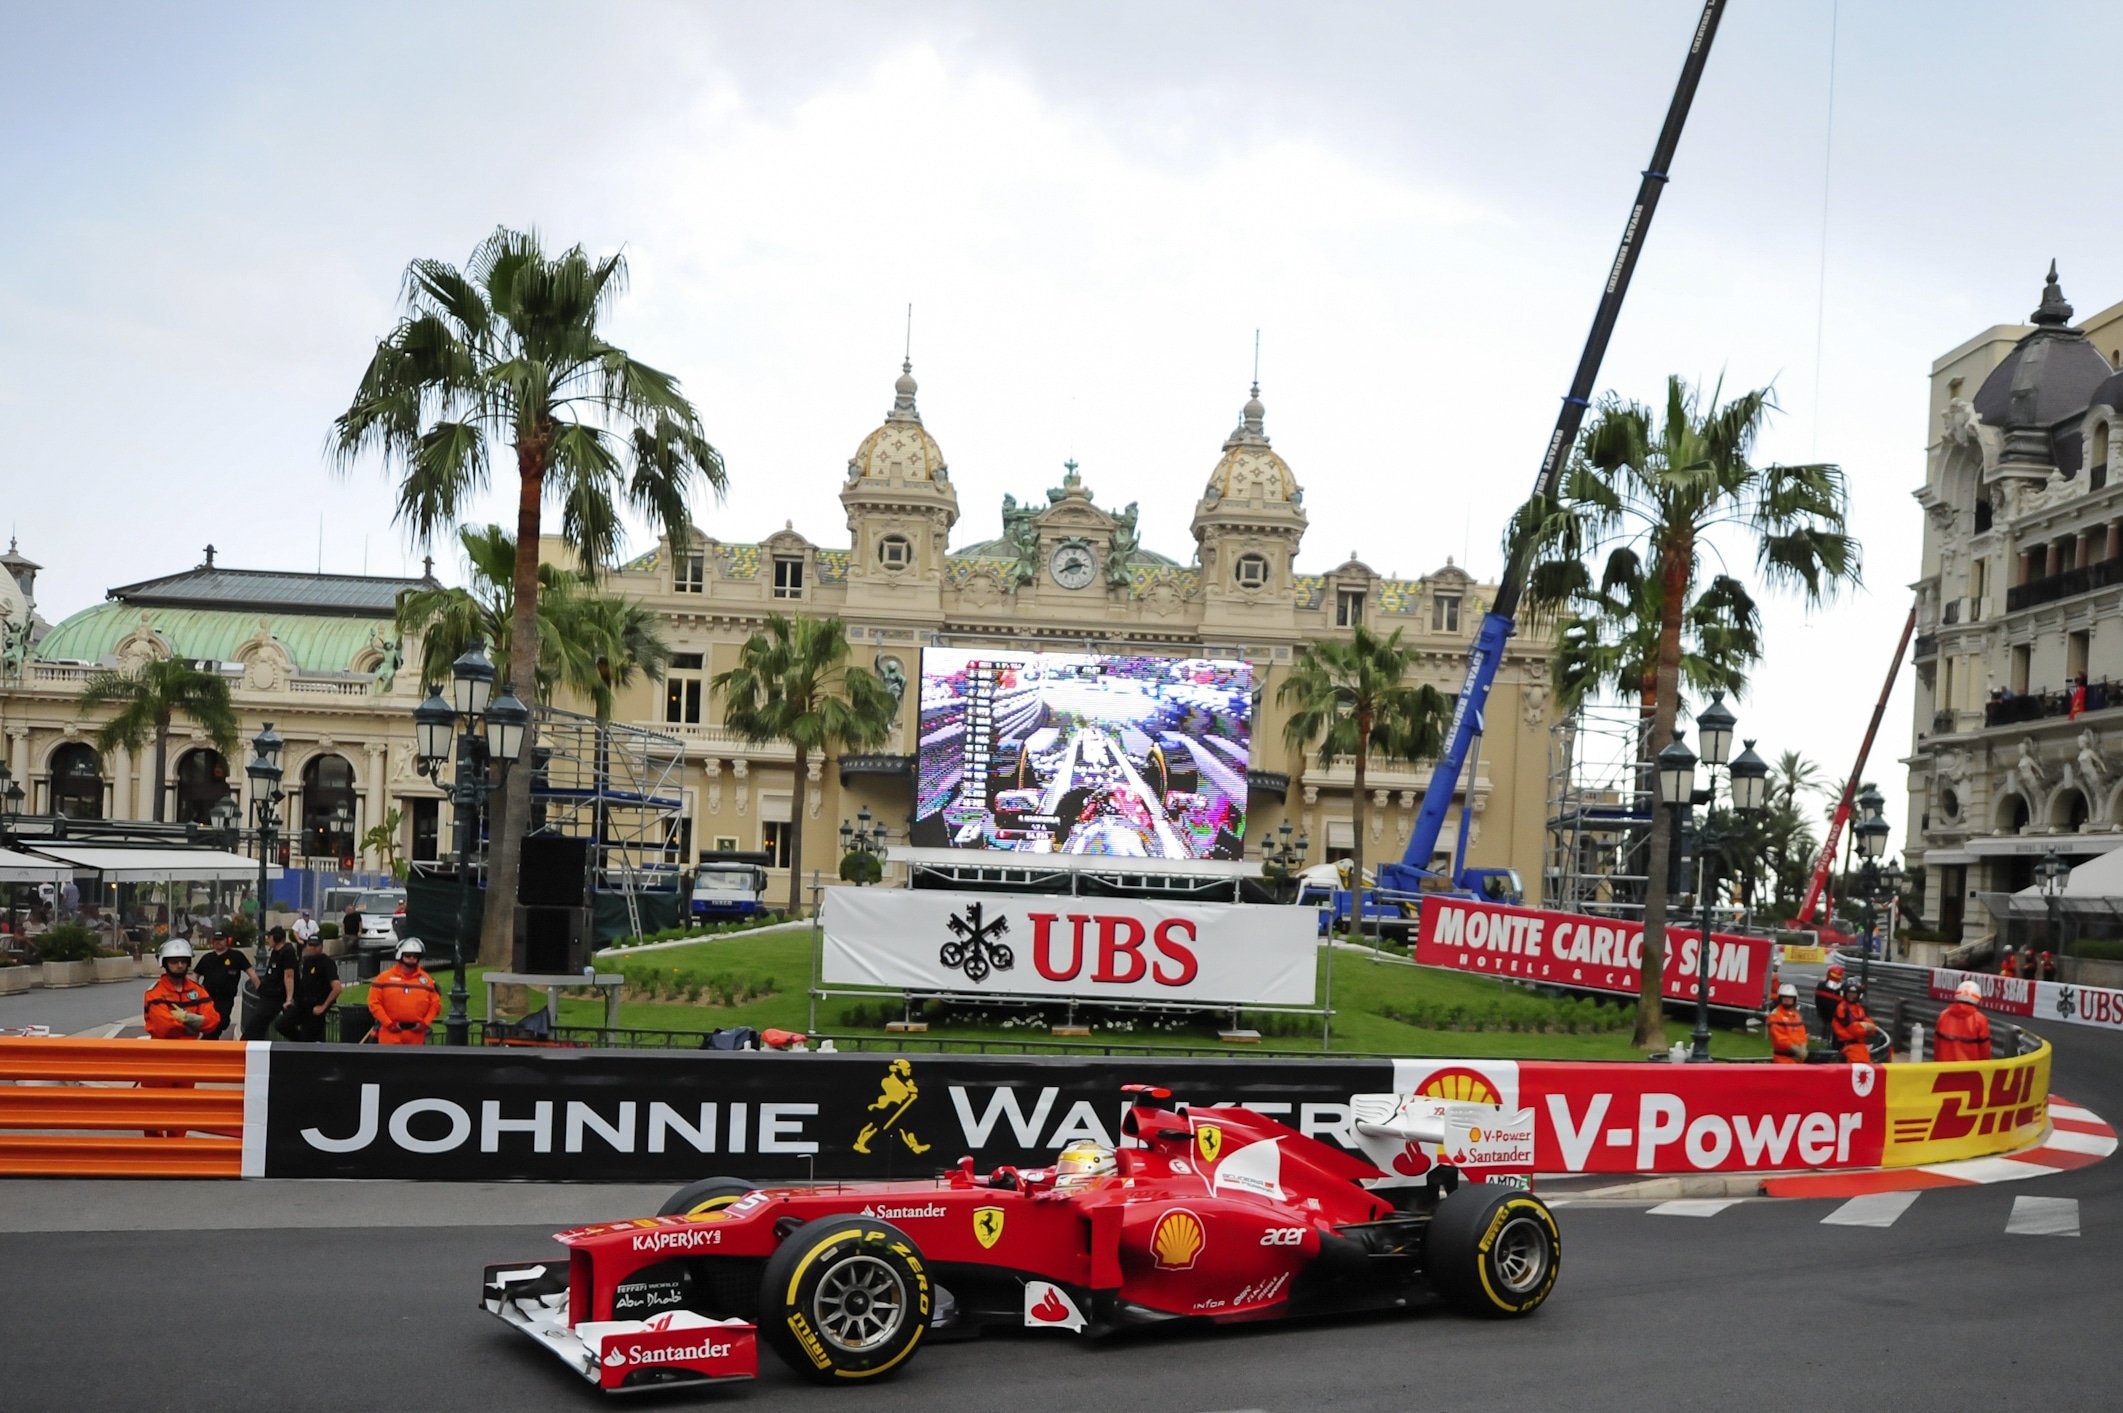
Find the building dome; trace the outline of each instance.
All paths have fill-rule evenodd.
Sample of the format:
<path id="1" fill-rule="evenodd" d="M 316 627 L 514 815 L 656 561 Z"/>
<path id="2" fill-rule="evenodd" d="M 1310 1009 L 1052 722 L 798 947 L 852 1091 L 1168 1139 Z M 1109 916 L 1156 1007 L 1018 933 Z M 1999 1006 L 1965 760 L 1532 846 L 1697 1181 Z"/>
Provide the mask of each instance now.
<path id="1" fill-rule="evenodd" d="M 2088 408 L 2096 392 L 2115 371 L 2081 332 L 2068 327 L 2074 311 L 2062 294 L 2054 261 L 2046 280 L 2041 302 L 2029 319 L 2036 326 L 1987 377 L 1973 398 L 1973 407 L 1984 422 L 1996 427 L 2049 427 Z"/>
<path id="2" fill-rule="evenodd" d="M 1302 501 L 1302 492 L 1286 462 L 1273 451 L 1263 429 L 1264 409 L 1256 382 L 1242 410 L 1241 421 L 1224 443 L 1223 454 L 1212 472 L 1205 493 L 1205 500 L 1254 500 L 1293 504 Z"/>
<path id="3" fill-rule="evenodd" d="M 948 481 L 947 466 L 937 441 L 923 428 L 915 400 L 917 384 L 911 373 L 911 362 L 906 362 L 895 384 L 895 401 L 883 424 L 865 438 L 849 461 L 849 480 L 853 482 L 868 478 L 895 478 L 912 481 Z"/>

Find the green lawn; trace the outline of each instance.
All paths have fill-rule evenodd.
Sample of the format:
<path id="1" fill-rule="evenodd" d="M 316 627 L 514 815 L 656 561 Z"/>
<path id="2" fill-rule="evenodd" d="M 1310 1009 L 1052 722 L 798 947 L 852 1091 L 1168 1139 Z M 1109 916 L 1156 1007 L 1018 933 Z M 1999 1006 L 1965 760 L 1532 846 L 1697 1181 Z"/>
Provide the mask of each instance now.
<path id="1" fill-rule="evenodd" d="M 1387 1012 L 1435 1015 L 1457 1005 L 1478 1014 L 1508 1002 L 1508 1009 L 1541 1011 L 1552 1008 L 1505 982 L 1374 960 L 1360 953 L 1337 949 L 1333 959 L 1333 1051 L 1415 1055 L 1618 1060 L 1637 1058 L 1625 1029 L 1576 1034 L 1418 1026 L 1391 1018 Z M 624 971 L 642 981 L 652 973 L 667 987 L 689 987 L 725 1003 L 627 999 L 621 1006 L 621 1024 L 628 1027 L 703 1032 L 730 1025 L 808 1030 L 812 938 L 808 927 L 794 926 L 767 933 L 720 939 L 659 951 L 601 958 L 600 972 Z M 895 1002 L 836 997 L 820 1002 L 818 1024 L 823 1033 L 885 1038 L 882 1021 L 899 1013 Z M 1265 1033 L 1260 1046 L 1230 1046 L 1231 1053 L 1318 1052 L 1318 1018 L 1248 1014 L 1243 1022 Z M 932 1015 L 931 1029 L 916 1043 L 924 1050 L 941 1041 L 1048 1040 L 1042 1028 L 945 1024 Z M 1214 1046 L 1214 1022 L 1178 1031 L 1095 1031 L 1092 1043 Z M 1761 1035 L 1722 1029 L 1713 1032 L 1713 1054 L 1721 1058 L 1765 1057 L 1768 1043 Z M 559 1019 L 564 1026 L 602 1025 L 603 1003 L 580 991 L 563 997 Z M 477 1018 L 483 1005 L 482 968 L 470 971 L 471 1013 Z M 1668 1020 L 1668 1043 L 1685 1038 L 1691 1027 L 1686 1020 Z M 359 1002 L 364 988 L 350 988 L 344 999 Z M 447 973 L 437 979 L 448 990 Z"/>

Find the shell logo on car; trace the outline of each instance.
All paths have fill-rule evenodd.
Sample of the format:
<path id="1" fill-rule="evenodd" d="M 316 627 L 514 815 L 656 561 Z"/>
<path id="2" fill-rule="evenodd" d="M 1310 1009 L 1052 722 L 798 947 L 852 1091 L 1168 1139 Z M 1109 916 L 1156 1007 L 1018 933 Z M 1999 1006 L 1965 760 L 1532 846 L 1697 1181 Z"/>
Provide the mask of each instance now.
<path id="1" fill-rule="evenodd" d="M 1454 1067 L 1439 1070 L 1415 1091 L 1419 1096 L 1468 1103 L 1501 1104 L 1503 1099 L 1485 1076 L 1471 1069 Z"/>
<path id="2" fill-rule="evenodd" d="M 1205 1231 L 1199 1216 L 1187 1208 L 1172 1208 L 1161 1217 L 1152 1232 L 1150 1247 L 1157 1268 L 1163 1270 L 1188 1270 L 1193 1268 L 1205 1245 Z"/>

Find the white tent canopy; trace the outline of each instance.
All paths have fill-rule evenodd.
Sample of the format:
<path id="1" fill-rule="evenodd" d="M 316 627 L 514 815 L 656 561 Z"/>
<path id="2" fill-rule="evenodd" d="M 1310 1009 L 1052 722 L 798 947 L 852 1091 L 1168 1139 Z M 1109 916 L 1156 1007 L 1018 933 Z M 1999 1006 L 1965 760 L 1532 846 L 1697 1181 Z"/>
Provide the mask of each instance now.
<path id="1" fill-rule="evenodd" d="M 240 855 L 215 849 L 176 847 L 133 848 L 45 843 L 37 845 L 37 852 L 79 870 L 99 873 L 104 883 L 131 883 L 181 880 L 198 881 L 254 881 L 259 875 L 259 863 Z M 281 870 L 273 865 L 268 877 L 280 877 Z"/>
<path id="2" fill-rule="evenodd" d="M 48 859 L 0 848 L 0 883 L 57 882 L 72 875 L 74 870 L 71 866 Z"/>

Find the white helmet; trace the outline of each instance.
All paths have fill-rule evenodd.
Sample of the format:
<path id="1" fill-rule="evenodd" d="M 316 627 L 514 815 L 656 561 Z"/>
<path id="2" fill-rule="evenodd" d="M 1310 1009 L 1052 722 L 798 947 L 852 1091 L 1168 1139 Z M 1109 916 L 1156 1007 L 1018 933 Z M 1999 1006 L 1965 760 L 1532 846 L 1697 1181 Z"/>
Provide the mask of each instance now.
<path id="1" fill-rule="evenodd" d="M 1981 1003 L 1982 995 L 1980 986 L 1972 980 L 1964 980 L 1955 988 L 1955 1000 L 1973 1005 Z"/>
<path id="2" fill-rule="evenodd" d="M 194 957 L 194 948 L 188 940 L 173 937 L 162 944 L 157 951 L 158 960 L 163 962 L 175 958 L 191 961 Z"/>
<path id="3" fill-rule="evenodd" d="M 1786 998 L 1796 1000 L 1798 996 L 1798 990 L 1794 983 L 1786 982 L 1779 985 L 1778 996 L 1780 1000 Z"/>
<path id="4" fill-rule="evenodd" d="M 425 950 L 423 941 L 416 937 L 408 937 L 399 944 L 396 955 L 401 958 L 408 956 L 423 956 Z"/>
<path id="5" fill-rule="evenodd" d="M 1115 1153 L 1110 1147 L 1087 1140 L 1078 1140 L 1064 1147 L 1057 1160 L 1055 1186 L 1064 1188 L 1086 1184 L 1116 1171 Z"/>

